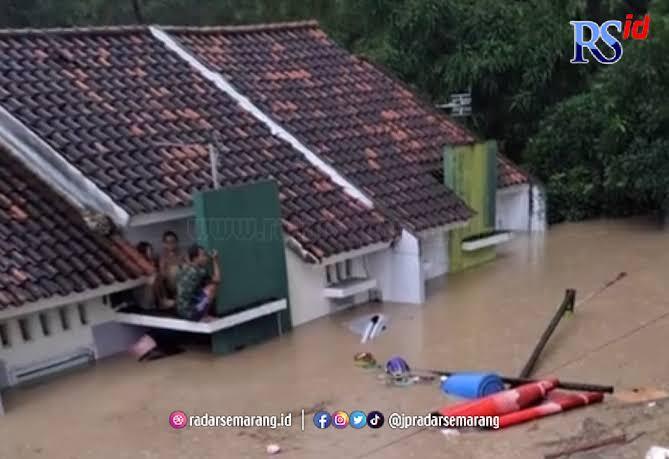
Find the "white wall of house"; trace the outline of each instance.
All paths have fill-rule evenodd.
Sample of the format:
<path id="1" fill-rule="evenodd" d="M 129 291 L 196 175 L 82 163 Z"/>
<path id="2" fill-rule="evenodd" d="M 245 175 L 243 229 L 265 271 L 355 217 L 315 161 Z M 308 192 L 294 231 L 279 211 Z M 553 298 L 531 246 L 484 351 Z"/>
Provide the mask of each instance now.
<path id="1" fill-rule="evenodd" d="M 326 315 L 330 313 L 330 301 L 323 295 L 326 284 L 325 266 L 306 263 L 291 249 L 286 248 L 286 261 L 292 324 L 296 326 Z"/>
<path id="2" fill-rule="evenodd" d="M 497 191 L 496 200 L 496 228 L 500 230 L 541 232 L 546 230 L 546 224 L 545 197 L 540 187 L 536 185 L 524 184 L 501 189 Z"/>
<path id="3" fill-rule="evenodd" d="M 114 314 L 111 308 L 103 302 L 103 297 L 97 297 L 82 302 L 70 303 L 61 306 L 23 314 L 20 307 L 15 311 L 15 315 L 4 314 L 0 319 L 0 358 L 7 370 L 10 384 L 16 384 L 15 373 L 25 367 L 44 364 L 54 359 L 70 355 L 79 350 L 88 350 L 97 359 L 97 351 L 92 331 L 95 325 L 114 320 Z"/>
<path id="4" fill-rule="evenodd" d="M 296 326 L 356 305 L 366 303 L 370 300 L 371 291 L 368 291 L 340 299 L 327 298 L 324 291 L 328 286 L 328 269 L 330 273 L 330 279 L 333 285 L 337 285 L 336 264 L 324 265 L 318 265 L 306 263 L 291 249 L 286 248 L 287 271 L 291 306 L 291 316 L 293 325 Z M 373 278 L 368 265 L 368 254 L 349 258 L 351 278 Z M 347 274 L 345 270 L 346 259 L 339 262 L 341 278 L 346 278 Z"/>
<path id="5" fill-rule="evenodd" d="M 377 279 L 383 302 L 396 302 L 422 304 L 425 300 L 425 279 L 419 240 L 403 229 L 401 238 L 392 248 L 368 255 L 370 276 Z"/>
<path id="6" fill-rule="evenodd" d="M 447 273 L 449 269 L 448 250 L 448 242 L 449 232 L 438 232 L 421 239 L 421 259 L 424 271 L 425 280 L 429 280 L 443 275 Z"/>
<path id="7" fill-rule="evenodd" d="M 541 232 L 545 231 L 547 227 L 546 199 L 544 189 L 536 184 L 531 187 L 532 210 L 532 214 L 530 217 L 530 230 L 534 232 Z"/>
<path id="8" fill-rule="evenodd" d="M 496 195 L 496 228 L 500 230 L 521 231 L 529 231 L 530 227 L 530 194 L 529 185 L 525 184 L 499 189 Z"/>

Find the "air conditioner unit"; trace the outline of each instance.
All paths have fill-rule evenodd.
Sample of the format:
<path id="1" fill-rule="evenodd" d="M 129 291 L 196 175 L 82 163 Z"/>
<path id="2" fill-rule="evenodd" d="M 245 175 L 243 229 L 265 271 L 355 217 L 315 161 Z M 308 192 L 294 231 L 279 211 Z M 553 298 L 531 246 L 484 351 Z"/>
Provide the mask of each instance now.
<path id="1" fill-rule="evenodd" d="M 79 348 L 71 352 L 50 358 L 50 359 L 37 362 L 24 366 L 12 368 L 10 372 L 10 381 L 12 385 L 18 385 L 23 384 L 43 378 L 67 370 L 90 365 L 95 361 L 95 355 L 93 350 L 89 348 Z"/>

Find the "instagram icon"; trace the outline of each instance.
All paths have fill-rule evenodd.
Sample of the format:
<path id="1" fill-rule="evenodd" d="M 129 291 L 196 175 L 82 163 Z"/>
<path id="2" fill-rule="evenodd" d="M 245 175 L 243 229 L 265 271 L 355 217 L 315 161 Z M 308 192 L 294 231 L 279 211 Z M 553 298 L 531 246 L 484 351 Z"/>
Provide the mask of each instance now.
<path id="1" fill-rule="evenodd" d="M 332 414 L 332 425 L 338 429 L 342 429 L 346 427 L 349 423 L 349 418 L 348 414 L 344 411 L 337 411 Z"/>

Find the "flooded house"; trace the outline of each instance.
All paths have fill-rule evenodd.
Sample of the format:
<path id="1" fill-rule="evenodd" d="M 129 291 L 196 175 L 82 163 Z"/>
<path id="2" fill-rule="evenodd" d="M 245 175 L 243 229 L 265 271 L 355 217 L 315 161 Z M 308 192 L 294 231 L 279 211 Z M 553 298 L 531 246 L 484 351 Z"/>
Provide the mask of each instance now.
<path id="1" fill-rule="evenodd" d="M 158 245 L 166 229 L 177 233 L 183 246 L 196 240 L 194 194 L 268 180 L 276 182 L 285 260 L 290 321 L 292 327 L 370 299 L 420 304 L 426 301 L 426 281 L 494 258 L 494 246 L 509 239 L 513 231 L 542 231 L 546 228 L 541 186 L 497 150 L 495 141 L 482 141 L 379 68 L 339 47 L 313 22 L 238 27 L 196 28 L 127 27 L 0 31 L 0 138 L 3 181 L 0 185 L 0 229 L 8 242 L 1 245 L 0 276 L 0 387 L 17 384 L 17 368 L 42 369 L 77 349 L 88 349 L 94 358 L 108 356 L 128 343 L 138 325 L 151 326 L 151 321 L 119 323 L 107 301 L 110 294 L 140 286 L 150 274 L 131 247 L 142 240 Z M 82 223 L 81 208 L 108 217 L 118 236 L 80 236 L 92 230 Z M 68 320 L 85 331 L 60 346 L 51 345 L 48 330 Z M 96 345 L 91 325 L 109 323 Z M 73 251 L 63 249 L 78 236 L 90 241 Z M 89 262 L 107 277 L 85 278 Z M 250 315 L 246 319 L 251 325 L 259 316 Z M 236 269 L 234 260 L 223 271 Z"/>
<path id="2" fill-rule="evenodd" d="M 101 356 L 101 352 L 118 352 L 125 349 L 114 346 L 116 336 L 108 343 L 102 343 L 104 332 L 98 325 L 114 321 L 114 314 L 109 305 L 109 295 L 142 285 L 152 273 L 152 269 L 127 242 L 117 236 L 108 237 L 94 232 L 86 223 L 79 208 L 58 194 L 3 147 L 0 151 L 0 279 L 0 388 L 24 383 L 53 372 L 88 363 Z"/>

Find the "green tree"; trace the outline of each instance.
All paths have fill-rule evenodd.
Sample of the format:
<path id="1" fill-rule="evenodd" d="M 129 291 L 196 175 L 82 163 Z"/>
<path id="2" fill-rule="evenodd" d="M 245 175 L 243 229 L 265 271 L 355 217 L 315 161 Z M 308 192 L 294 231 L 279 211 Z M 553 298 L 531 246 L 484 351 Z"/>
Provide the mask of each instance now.
<path id="1" fill-rule="evenodd" d="M 593 80 L 586 92 L 559 103 L 542 122 L 539 131 L 528 144 L 527 155 L 532 171 L 547 183 L 550 198 L 551 220 L 576 219 L 600 215 L 617 215 L 659 210 L 664 215 L 669 208 L 669 82 L 666 77 L 669 73 L 669 18 L 661 3 L 656 8 L 651 10 L 651 26 L 649 38 L 643 41 L 628 41 L 624 43 L 624 53 L 621 62 L 602 69 Z M 593 190 L 585 203 L 582 197 L 589 190 Z"/>

